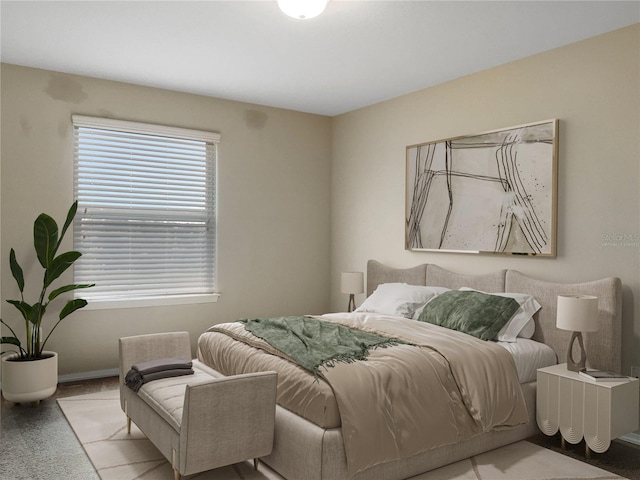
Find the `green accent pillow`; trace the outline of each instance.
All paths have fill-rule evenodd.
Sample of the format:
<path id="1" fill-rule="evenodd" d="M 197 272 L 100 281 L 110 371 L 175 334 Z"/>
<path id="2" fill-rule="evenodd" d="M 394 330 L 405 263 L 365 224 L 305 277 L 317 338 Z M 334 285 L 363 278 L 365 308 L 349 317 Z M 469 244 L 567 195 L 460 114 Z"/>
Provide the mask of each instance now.
<path id="1" fill-rule="evenodd" d="M 418 320 L 460 331 L 484 340 L 492 340 L 520 307 L 517 301 L 512 298 L 496 296 L 474 291 L 448 291 L 437 296 L 426 305 Z"/>

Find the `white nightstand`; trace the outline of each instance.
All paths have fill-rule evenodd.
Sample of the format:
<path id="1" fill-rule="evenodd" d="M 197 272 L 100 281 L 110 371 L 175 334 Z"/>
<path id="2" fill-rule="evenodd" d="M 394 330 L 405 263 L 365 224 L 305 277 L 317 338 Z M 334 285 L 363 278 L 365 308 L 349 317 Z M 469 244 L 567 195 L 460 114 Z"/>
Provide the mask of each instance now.
<path id="1" fill-rule="evenodd" d="M 589 449 L 599 453 L 605 452 L 609 448 L 611 440 L 634 431 L 638 428 L 639 410 L 640 382 L 635 377 L 619 381 L 591 381 L 575 372 L 567 370 L 566 364 L 561 364 L 537 370 L 537 424 L 541 431 L 547 435 L 553 435 L 560 429 L 564 448 L 564 440 L 576 445 L 584 438 L 586 443 L 585 452 L 589 456 Z"/>

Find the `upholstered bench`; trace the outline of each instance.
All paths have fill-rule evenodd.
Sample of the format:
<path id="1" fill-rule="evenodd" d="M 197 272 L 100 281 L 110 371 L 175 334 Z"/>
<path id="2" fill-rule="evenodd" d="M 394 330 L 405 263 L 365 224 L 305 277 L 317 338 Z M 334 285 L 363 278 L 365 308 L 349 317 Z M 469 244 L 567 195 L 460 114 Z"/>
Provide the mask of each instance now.
<path id="1" fill-rule="evenodd" d="M 119 344 L 120 354 L 119 369 L 121 406 L 127 417 L 128 433 L 132 420 L 171 463 L 177 480 L 184 476 L 247 460 L 253 458 L 257 469 L 257 458 L 271 454 L 273 445 L 277 373 L 271 372 L 226 376 L 193 359 L 194 374 L 156 380 L 144 384 L 137 393 L 124 384 L 125 377 L 132 365 L 152 360 L 173 357 L 191 359 L 189 332 L 174 332 L 121 338 Z"/>

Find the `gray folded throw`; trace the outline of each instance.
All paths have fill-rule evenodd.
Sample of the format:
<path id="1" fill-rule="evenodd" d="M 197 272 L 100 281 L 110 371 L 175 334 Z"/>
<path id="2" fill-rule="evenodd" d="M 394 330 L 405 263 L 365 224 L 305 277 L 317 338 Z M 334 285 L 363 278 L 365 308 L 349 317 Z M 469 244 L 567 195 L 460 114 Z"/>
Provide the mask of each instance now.
<path id="1" fill-rule="evenodd" d="M 179 369 L 192 369 L 192 362 L 178 357 L 166 358 L 156 359 L 132 365 L 131 369 L 139 372 L 144 375 L 150 373 L 166 370 Z"/>
<path id="2" fill-rule="evenodd" d="M 176 357 L 159 359 L 133 365 L 125 377 L 125 385 L 137 393 L 144 383 L 159 379 L 193 374 L 192 362 Z"/>

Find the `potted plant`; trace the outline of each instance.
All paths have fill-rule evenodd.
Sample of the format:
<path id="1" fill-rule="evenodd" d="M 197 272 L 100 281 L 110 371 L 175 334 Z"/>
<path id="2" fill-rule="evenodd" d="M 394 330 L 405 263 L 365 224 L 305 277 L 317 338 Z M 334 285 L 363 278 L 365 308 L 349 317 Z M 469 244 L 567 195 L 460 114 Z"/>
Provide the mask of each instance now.
<path id="1" fill-rule="evenodd" d="M 47 294 L 53 283 L 63 273 L 82 255 L 78 251 L 69 251 L 56 255 L 66 232 L 73 220 L 77 209 L 77 200 L 69 209 L 65 223 L 59 236 L 58 226 L 53 218 L 43 213 L 38 216 L 34 223 L 34 245 L 37 258 L 44 271 L 40 293 L 35 303 L 28 303 L 24 297 L 25 284 L 24 275 L 13 248 L 10 252 L 10 269 L 20 292 L 20 300 L 8 300 L 22 315 L 25 328 L 25 341 L 24 345 L 9 324 L 0 319 L 0 322 L 10 330 L 12 336 L 1 337 L 1 343 L 13 345 L 18 350 L 2 357 L 2 394 L 6 400 L 16 402 L 37 402 L 52 395 L 57 387 L 57 353 L 44 350 L 47 340 L 62 320 L 75 311 L 87 305 L 87 301 L 79 298 L 68 300 L 58 315 L 58 320 L 43 340 L 42 322 L 50 303 L 64 293 L 78 289 L 90 287 L 94 284 L 70 284 L 53 289 Z"/>

